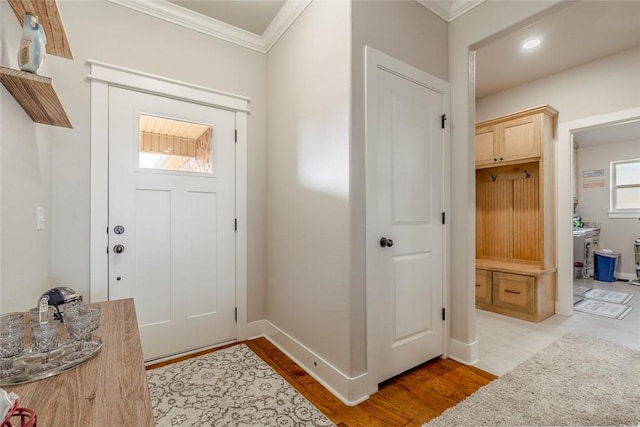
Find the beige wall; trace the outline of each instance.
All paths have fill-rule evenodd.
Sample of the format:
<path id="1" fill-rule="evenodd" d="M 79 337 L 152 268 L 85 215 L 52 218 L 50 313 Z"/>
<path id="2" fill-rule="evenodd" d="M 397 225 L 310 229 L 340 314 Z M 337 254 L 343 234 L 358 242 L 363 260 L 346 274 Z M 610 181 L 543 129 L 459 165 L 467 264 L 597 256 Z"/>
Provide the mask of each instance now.
<path id="1" fill-rule="evenodd" d="M 23 311 L 36 305 L 39 296 L 50 287 L 50 238 L 51 234 L 50 211 L 50 140 L 46 127 L 35 125 L 6 89 L 1 85 L 0 90 L 0 187 L 0 312 Z M 2 17 L 0 30 L 2 65 L 17 67 L 16 55 L 21 33 L 21 29 L 8 3 L 3 1 L 0 5 Z M 36 210 L 38 206 L 43 206 L 47 220 L 42 231 L 36 231 Z"/>
<path id="2" fill-rule="evenodd" d="M 448 79 L 447 24 L 435 15 L 415 2 L 379 1 L 354 1 L 352 5 L 352 46 L 351 59 L 352 63 L 351 82 L 352 105 L 351 110 L 351 215 L 350 219 L 351 245 L 351 271 L 350 312 L 352 333 L 351 346 L 353 375 L 366 371 L 366 312 L 365 215 L 365 69 L 364 54 L 367 44 L 372 47 L 444 80 Z"/>
<path id="3" fill-rule="evenodd" d="M 576 67 L 493 94 L 485 96 L 476 100 L 476 120 L 481 121 L 546 103 L 559 111 L 558 122 L 566 122 L 630 108 L 640 105 L 640 80 L 637 75 L 640 68 L 640 46 Z"/>
<path id="4" fill-rule="evenodd" d="M 263 301 L 265 269 L 264 250 L 265 239 L 266 185 L 265 143 L 266 125 L 266 59 L 264 55 L 134 11 L 105 1 L 64 1 L 59 4 L 75 60 L 49 56 L 46 60 L 47 72 L 52 77 L 74 125 L 73 130 L 34 125 L 23 119 L 5 124 L 6 95 L 3 91 L 3 146 L 5 134 L 23 133 L 26 127 L 32 151 L 44 143 L 49 153 L 43 153 L 44 163 L 51 163 L 51 172 L 45 183 L 24 189 L 25 197 L 35 198 L 42 187 L 51 201 L 48 225 L 51 231 L 51 244 L 45 241 L 34 243 L 34 252 L 50 253 L 50 266 L 42 267 L 44 276 L 49 276 L 49 280 L 23 280 L 19 267 L 5 263 L 6 249 L 21 244 L 22 234 L 6 234 L 19 224 L 9 219 L 24 216 L 29 225 L 35 222 L 35 211 L 15 212 L 9 193 L 2 192 L 3 279 L 2 284 L 2 302 L 19 298 L 25 292 L 39 295 L 52 284 L 70 286 L 88 297 L 89 293 L 90 90 L 88 58 L 215 89 L 250 97 L 248 171 L 249 253 L 248 313 L 250 321 L 265 318 Z M 3 32 L 19 33 L 19 28 L 11 10 L 3 1 Z M 14 169 L 33 174 L 34 159 L 19 158 Z M 16 66 L 5 62 L 5 57 L 14 57 L 17 48 L 12 44 L 3 55 L 3 65 Z M 37 131 L 44 127 L 51 133 L 50 139 L 39 138 Z M 48 260 L 43 258 L 37 263 L 48 264 Z M 9 183 L 3 178 L 3 187 Z"/>
<path id="5" fill-rule="evenodd" d="M 474 126 L 475 120 L 474 81 L 469 79 L 469 52 L 480 44 L 519 23 L 523 23 L 538 14 L 547 13 L 549 8 L 558 3 L 557 1 L 521 1 L 515 2 L 487 1 L 451 22 L 449 26 L 449 76 L 451 87 L 451 158 L 455 165 L 451 165 L 455 172 L 451 174 L 451 196 L 452 218 L 451 248 L 452 264 L 450 288 L 451 302 L 451 338 L 449 343 L 450 355 L 463 362 L 474 362 L 477 358 L 477 343 L 475 335 L 475 172 Z"/>
<path id="6" fill-rule="evenodd" d="M 637 218 L 608 218 L 608 214 L 610 199 L 610 162 L 631 159 L 640 159 L 640 139 L 635 140 L 609 144 L 605 139 L 602 145 L 583 147 L 579 148 L 579 175 L 578 198 L 579 202 L 576 212 L 586 221 L 601 223 L 600 242 L 600 249 L 611 249 L 621 254 L 620 260 L 621 268 L 619 272 L 623 273 L 626 280 L 636 277 L 633 241 L 640 237 L 640 224 Z M 592 178 L 595 179 L 604 179 L 604 187 L 583 188 L 582 171 L 604 169 L 604 178 Z"/>
<path id="7" fill-rule="evenodd" d="M 268 175 L 268 221 L 266 319 L 344 373 L 350 373 L 349 352 L 351 336 L 349 313 L 350 298 L 349 293 L 349 127 L 350 19 L 351 7 L 349 2 L 312 2 L 268 54 L 268 146 L 267 153 Z"/>

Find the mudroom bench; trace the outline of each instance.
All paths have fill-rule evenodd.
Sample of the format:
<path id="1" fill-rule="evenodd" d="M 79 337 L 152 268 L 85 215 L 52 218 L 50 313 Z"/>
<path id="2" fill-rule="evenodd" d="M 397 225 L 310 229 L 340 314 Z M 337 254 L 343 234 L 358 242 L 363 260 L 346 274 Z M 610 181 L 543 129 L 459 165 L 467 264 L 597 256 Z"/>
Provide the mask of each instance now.
<path id="1" fill-rule="evenodd" d="M 538 265 L 509 261 L 476 259 L 476 307 L 485 310 L 534 322 L 539 322 L 553 315 L 555 311 L 555 281 L 556 269 L 546 270 L 541 270 Z"/>

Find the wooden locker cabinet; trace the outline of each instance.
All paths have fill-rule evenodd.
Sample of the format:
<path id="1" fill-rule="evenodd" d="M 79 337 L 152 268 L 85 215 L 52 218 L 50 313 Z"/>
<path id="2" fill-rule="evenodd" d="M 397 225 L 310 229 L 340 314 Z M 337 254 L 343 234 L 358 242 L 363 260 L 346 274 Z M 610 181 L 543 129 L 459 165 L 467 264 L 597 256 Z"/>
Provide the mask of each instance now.
<path id="1" fill-rule="evenodd" d="M 546 118 L 555 116 L 558 112 L 546 106 L 486 121 L 476 124 L 476 168 L 492 167 L 496 165 L 510 164 L 537 159 L 541 156 L 544 144 L 543 126 Z"/>
<path id="2" fill-rule="evenodd" d="M 545 319 L 554 314 L 555 310 L 555 271 L 543 271 L 532 265 L 518 264 L 506 262 L 478 260 L 476 271 L 476 307 L 485 310 L 529 321 L 538 322 Z"/>
<path id="3" fill-rule="evenodd" d="M 476 307 L 482 309 L 526 320 L 538 322 L 555 313 L 556 270 L 555 241 L 555 195 L 553 135 L 557 111 L 545 105 L 476 124 Z"/>
<path id="4" fill-rule="evenodd" d="M 492 272 L 489 270 L 480 269 L 476 269 L 476 307 L 481 308 L 487 309 L 487 307 L 491 305 L 493 300 L 492 293 Z"/>

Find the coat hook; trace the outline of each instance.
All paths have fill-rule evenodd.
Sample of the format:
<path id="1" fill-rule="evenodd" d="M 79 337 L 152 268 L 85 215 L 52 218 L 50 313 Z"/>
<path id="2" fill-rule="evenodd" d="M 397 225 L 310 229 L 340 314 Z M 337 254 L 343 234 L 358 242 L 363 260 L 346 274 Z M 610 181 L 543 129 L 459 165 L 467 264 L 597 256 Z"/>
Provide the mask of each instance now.
<path id="1" fill-rule="evenodd" d="M 524 170 L 526 177 L 526 178 L 530 178 L 530 176 L 529 172 L 525 169 L 525 172 Z"/>
<path id="2" fill-rule="evenodd" d="M 491 173 L 490 175 L 492 179 L 492 181 L 493 181 L 495 182 L 497 178 L 497 176 L 495 176 Z"/>

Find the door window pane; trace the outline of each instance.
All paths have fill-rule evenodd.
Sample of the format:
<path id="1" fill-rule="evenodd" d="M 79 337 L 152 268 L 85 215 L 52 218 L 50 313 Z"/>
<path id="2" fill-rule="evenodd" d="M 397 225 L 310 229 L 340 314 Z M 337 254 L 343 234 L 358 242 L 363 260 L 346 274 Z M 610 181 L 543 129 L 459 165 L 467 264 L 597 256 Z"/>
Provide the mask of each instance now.
<path id="1" fill-rule="evenodd" d="M 144 169 L 156 169 L 210 174 L 212 170 L 212 140 L 213 130 L 211 126 L 141 114 L 139 118 L 139 156 L 138 167 Z"/>

